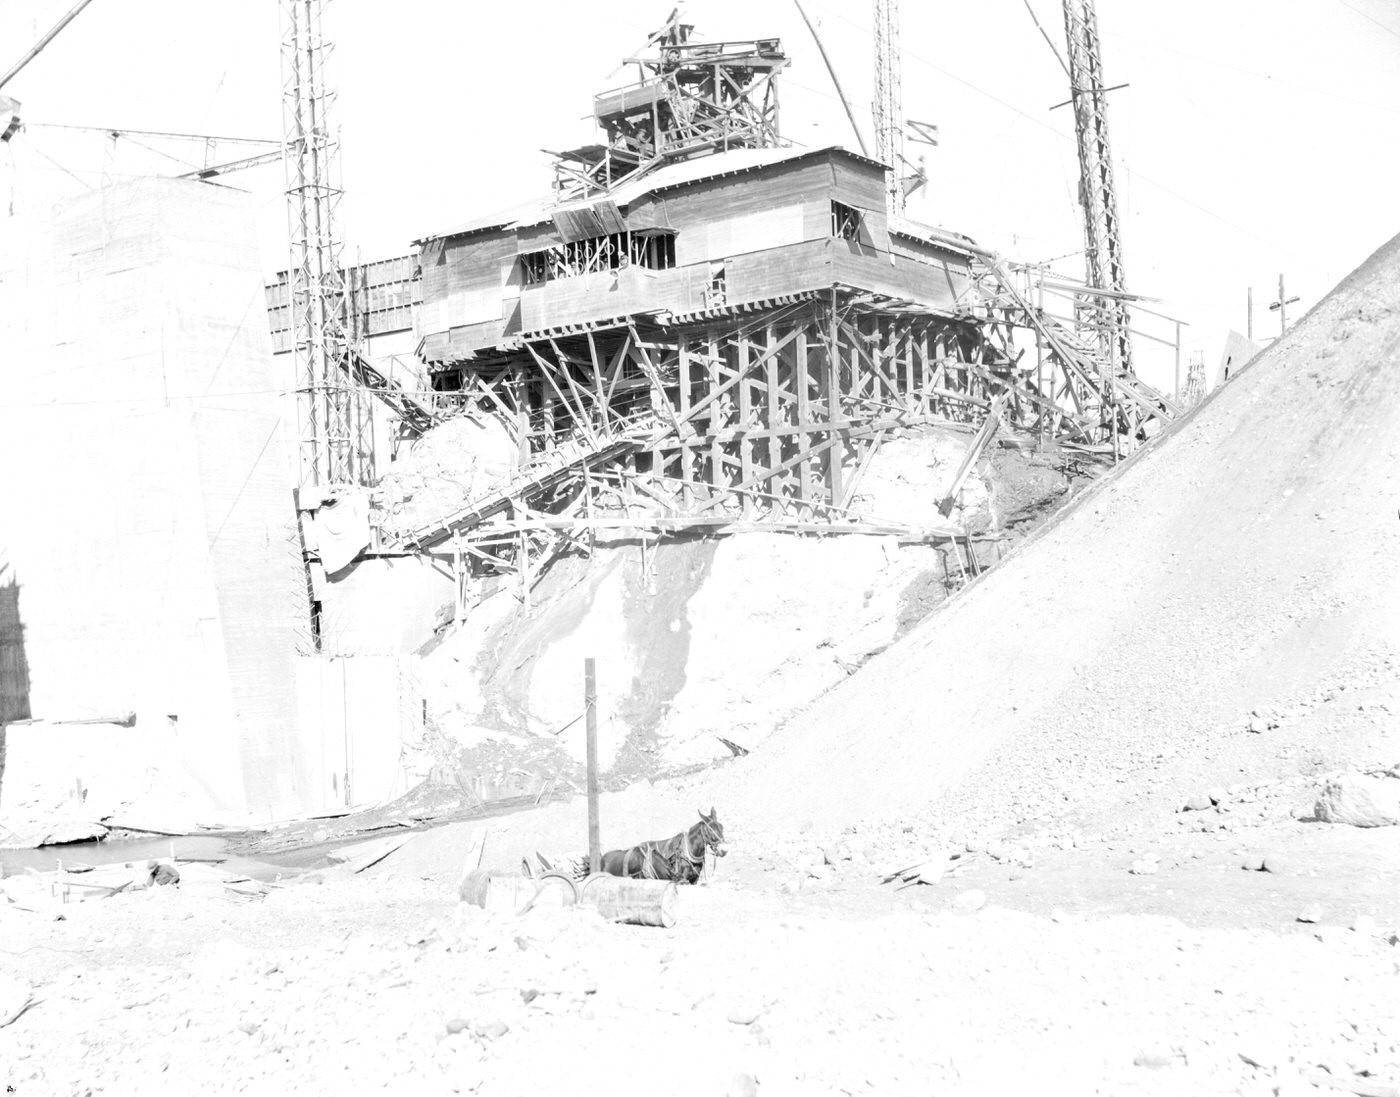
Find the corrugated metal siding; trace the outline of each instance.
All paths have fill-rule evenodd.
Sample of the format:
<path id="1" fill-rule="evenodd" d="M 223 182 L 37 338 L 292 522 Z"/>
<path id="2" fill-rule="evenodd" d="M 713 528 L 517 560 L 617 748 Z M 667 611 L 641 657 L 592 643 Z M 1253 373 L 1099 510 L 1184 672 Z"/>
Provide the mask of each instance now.
<path id="1" fill-rule="evenodd" d="M 422 301 L 422 286 L 418 271 L 418 256 L 409 255 L 350 267 L 342 273 L 350 306 L 347 319 L 352 316 L 363 335 L 376 336 L 412 329 L 416 306 Z M 276 282 L 265 286 L 265 296 L 274 354 L 291 350 L 289 287 L 284 271 Z"/>

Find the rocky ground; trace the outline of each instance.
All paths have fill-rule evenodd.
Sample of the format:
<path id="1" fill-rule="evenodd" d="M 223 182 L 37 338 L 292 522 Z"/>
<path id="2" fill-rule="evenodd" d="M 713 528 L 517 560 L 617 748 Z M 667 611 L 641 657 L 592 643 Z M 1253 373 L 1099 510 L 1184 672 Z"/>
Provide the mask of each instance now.
<path id="1" fill-rule="evenodd" d="M 508 868 L 523 849 L 555 849 L 582 831 L 580 802 L 428 830 L 359 876 L 342 867 L 286 873 L 260 901 L 164 887 L 32 913 L 0 905 L 0 1080 L 17 1094 L 351 1092 L 525 1094 L 558 1084 L 580 1093 L 651 1094 L 1242 1094 L 1400 1094 L 1400 887 L 1400 826 L 1365 828 L 1314 821 L 1314 806 L 1332 776 L 1361 771 L 1393 746 L 1395 690 L 1379 666 L 1295 712 L 1262 714 L 1230 731 L 1212 757 L 1162 759 L 1133 790 L 1102 789 L 1096 807 L 1049 811 L 1007 829 L 944 830 L 927 820 L 876 819 L 828 830 L 761 831 L 728 817 L 729 850 L 705 884 L 684 890 L 678 924 L 669 930 L 606 924 L 590 911 L 540 908 L 518 918 L 456 903 L 455 888 L 472 830 L 488 827 L 488 863 Z M 622 843 L 689 822 L 696 782 L 668 782 L 605 798 L 605 838 Z"/>

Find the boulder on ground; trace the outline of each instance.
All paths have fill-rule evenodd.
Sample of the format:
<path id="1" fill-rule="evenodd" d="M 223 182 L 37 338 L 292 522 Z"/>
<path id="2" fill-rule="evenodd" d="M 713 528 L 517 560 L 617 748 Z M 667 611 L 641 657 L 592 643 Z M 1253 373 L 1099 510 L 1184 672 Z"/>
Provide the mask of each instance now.
<path id="1" fill-rule="evenodd" d="M 1370 827 L 1400 824 L 1400 780 L 1392 777 L 1353 773 L 1328 780 L 1316 804 L 1315 813 L 1320 821 L 1363 827 Z"/>

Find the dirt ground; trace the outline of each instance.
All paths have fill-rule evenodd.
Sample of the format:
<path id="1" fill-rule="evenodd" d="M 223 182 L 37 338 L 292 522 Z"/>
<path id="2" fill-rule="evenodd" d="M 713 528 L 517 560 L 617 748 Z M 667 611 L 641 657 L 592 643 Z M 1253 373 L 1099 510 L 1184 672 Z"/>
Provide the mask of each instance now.
<path id="1" fill-rule="evenodd" d="M 513 918 L 455 902 L 462 857 L 476 826 L 488 827 L 486 864 L 507 868 L 529 849 L 568 850 L 586 818 L 580 799 L 500 818 L 428 829 L 361 876 L 342 867 L 287 873 L 263 900 L 222 900 L 165 887 L 33 913 L 0 907 L 0 1022 L 23 986 L 39 1001 L 0 1032 L 0 1081 L 16 1094 L 361 1093 L 524 1095 L 562 1084 L 574 1092 L 621 1094 L 1272 1094 L 1400 1092 L 1400 887 L 1400 829 L 1335 826 L 1308 820 L 1321 780 L 1396 745 L 1385 724 L 1397 690 L 1382 682 L 1265 733 L 1228 735 L 1213 758 L 1164 759 L 1133 791 L 1104 796 L 1099 811 L 1068 811 L 998 833 L 949 834 L 891 821 L 796 833 L 761 832 L 730 816 L 728 852 L 703 885 L 684 889 L 678 924 L 669 930 L 606 924 L 590 911 L 541 909 Z M 605 844 L 629 842 L 688 824 L 699 788 L 669 781 L 604 798 Z M 882 873 L 956 852 L 962 867 L 931 884 L 881 884 Z M 1202 789 L 1226 790 L 1219 806 L 1180 812 L 1181 801 Z M 1240 867 L 1263 855 L 1272 872 Z"/>

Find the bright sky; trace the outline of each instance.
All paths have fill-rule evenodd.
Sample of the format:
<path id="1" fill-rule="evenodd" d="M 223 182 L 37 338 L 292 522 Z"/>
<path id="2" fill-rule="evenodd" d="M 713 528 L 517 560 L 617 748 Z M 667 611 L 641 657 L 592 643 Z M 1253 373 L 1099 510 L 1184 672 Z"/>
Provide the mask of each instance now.
<path id="1" fill-rule="evenodd" d="M 1188 322 L 1182 374 L 1193 350 L 1202 350 L 1212 379 L 1225 330 L 1245 328 L 1246 289 L 1254 288 L 1256 338 L 1278 333 L 1277 315 L 1266 310 L 1284 273 L 1294 319 L 1400 228 L 1400 4 L 1393 0 L 1098 0 L 1106 81 L 1130 86 L 1112 94 L 1110 114 L 1129 289 L 1163 299 L 1162 309 Z M 404 254 L 414 238 L 548 190 L 551 177 L 545 149 L 590 141 L 591 94 L 631 79 L 619 65 L 669 13 L 671 0 L 614 0 L 606 5 L 542 0 L 490 5 L 449 0 L 332 0 L 327 6 L 345 192 L 342 221 L 347 260 Z M 281 138 L 279 5 L 272 0 L 95 0 L 4 92 L 22 100 L 29 128 L 0 153 L 0 216 L 38 208 L 62 193 L 134 172 L 182 170 L 177 160 L 202 162 L 202 144 L 58 130 L 42 123 Z M 1061 259 L 1056 268 L 1083 277 L 1072 115 L 1049 107 L 1067 98 L 1067 80 L 1021 0 L 906 0 L 901 13 L 905 115 L 940 126 L 940 147 L 908 146 L 909 157 L 926 156 L 931 185 L 910 201 L 909 216 L 966 233 L 1017 260 Z M 794 144 L 857 146 L 820 58 L 791 0 L 696 0 L 685 9 L 700 39 L 781 37 L 792 63 L 782 78 L 782 131 Z M 870 143 L 873 49 L 869 0 L 806 0 Z M 226 177 L 255 196 L 265 269 L 285 267 L 285 221 L 280 163 Z M 0 66 L 8 66 L 71 6 L 71 0 L 6 0 L 0 8 Z M 1059 48 L 1065 31 L 1057 0 L 1029 0 Z M 1169 350 L 1139 364 L 1147 380 L 1170 389 L 1174 364 Z M 250 150 L 224 145 L 215 158 L 230 161 Z"/>

